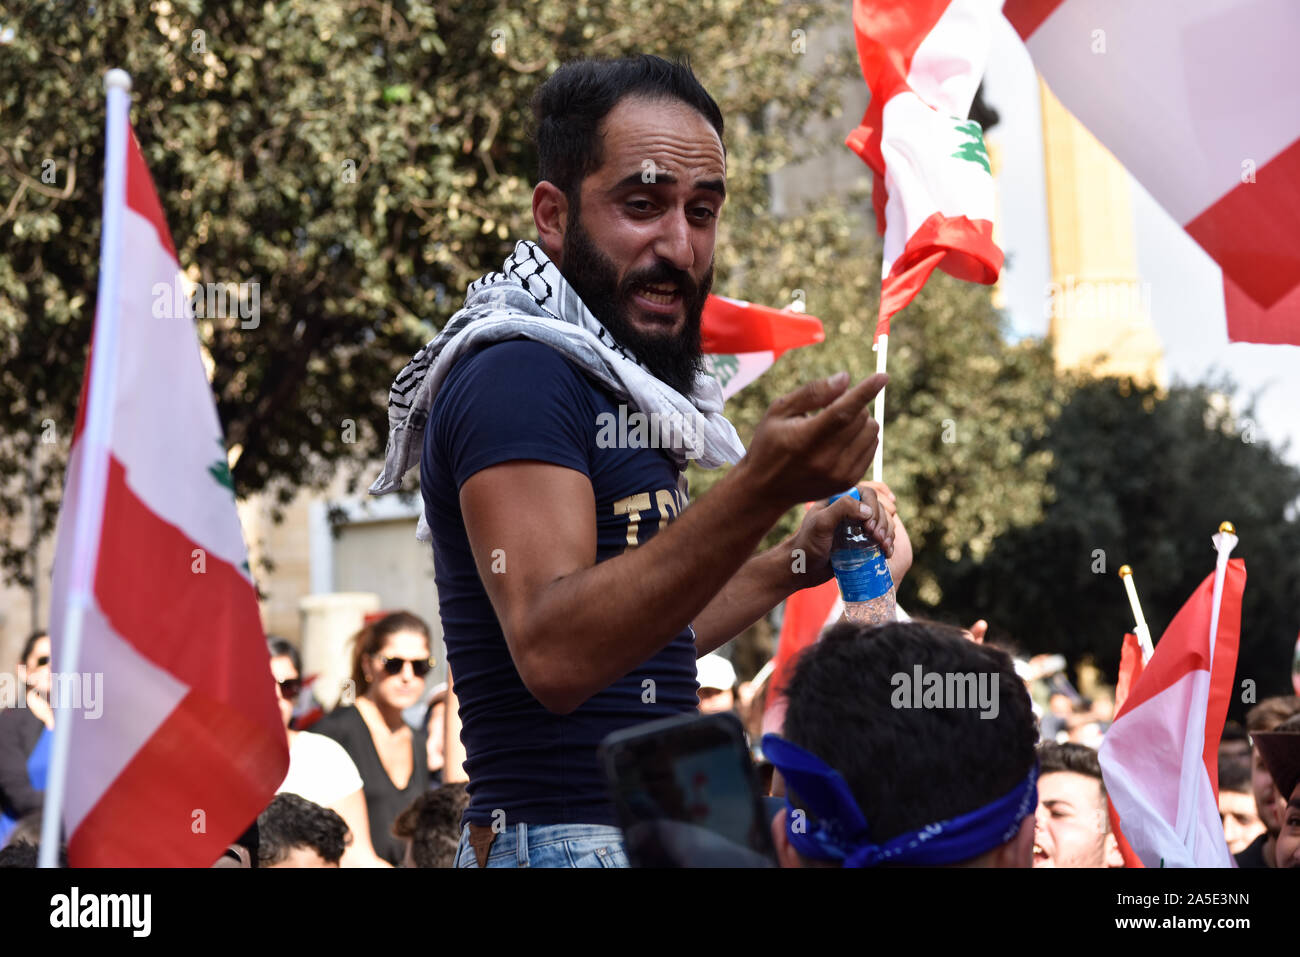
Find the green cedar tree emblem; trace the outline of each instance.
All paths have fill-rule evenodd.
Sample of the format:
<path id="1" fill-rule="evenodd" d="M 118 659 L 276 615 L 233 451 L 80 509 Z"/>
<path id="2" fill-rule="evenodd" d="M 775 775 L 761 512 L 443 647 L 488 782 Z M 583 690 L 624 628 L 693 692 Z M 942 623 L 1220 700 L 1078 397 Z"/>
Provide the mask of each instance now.
<path id="1" fill-rule="evenodd" d="M 208 471 L 217 482 L 233 493 L 233 480 L 228 463 L 228 457 L 223 440 L 219 436 L 216 441 L 221 450 L 221 456 L 209 466 Z"/>
<path id="2" fill-rule="evenodd" d="M 739 372 L 739 361 L 736 355 L 713 355 L 712 360 L 712 373 L 723 387 Z"/>
<path id="3" fill-rule="evenodd" d="M 957 125 L 955 130 L 970 138 L 963 142 L 957 152 L 951 154 L 953 158 L 958 158 L 981 165 L 987 172 L 992 173 L 980 126 L 976 120 L 968 120 Z"/>

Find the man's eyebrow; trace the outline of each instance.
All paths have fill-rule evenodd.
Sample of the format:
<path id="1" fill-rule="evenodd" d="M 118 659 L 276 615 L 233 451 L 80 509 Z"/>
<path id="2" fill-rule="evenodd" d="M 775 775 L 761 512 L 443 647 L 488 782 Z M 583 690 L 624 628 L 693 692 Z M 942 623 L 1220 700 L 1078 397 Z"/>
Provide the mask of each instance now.
<path id="1" fill-rule="evenodd" d="M 1061 798 L 1056 798 L 1043 801 L 1044 806 L 1050 809 L 1057 805 L 1062 805 L 1069 809 L 1073 809 L 1073 804 L 1068 800 Z"/>
<path id="2" fill-rule="evenodd" d="M 638 171 L 629 174 L 613 186 L 610 192 L 614 193 L 631 188 L 649 186 L 661 184 L 676 185 L 678 181 L 674 174 L 664 171 L 656 171 L 654 180 L 649 182 L 643 179 L 644 172 Z M 695 182 L 694 188 L 714 192 L 725 199 L 726 189 L 724 181 L 720 179 L 710 179 Z"/>

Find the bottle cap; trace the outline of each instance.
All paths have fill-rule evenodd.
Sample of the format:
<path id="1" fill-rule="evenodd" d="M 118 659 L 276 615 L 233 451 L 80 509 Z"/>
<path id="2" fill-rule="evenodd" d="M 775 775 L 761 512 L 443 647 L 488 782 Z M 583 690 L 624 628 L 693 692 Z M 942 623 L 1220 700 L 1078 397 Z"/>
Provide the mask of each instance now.
<path id="1" fill-rule="evenodd" d="M 856 500 L 861 501 L 861 494 L 856 486 L 845 492 L 839 493 L 830 497 L 828 501 L 828 505 L 832 504 L 840 498 L 844 497 L 846 495 Z"/>

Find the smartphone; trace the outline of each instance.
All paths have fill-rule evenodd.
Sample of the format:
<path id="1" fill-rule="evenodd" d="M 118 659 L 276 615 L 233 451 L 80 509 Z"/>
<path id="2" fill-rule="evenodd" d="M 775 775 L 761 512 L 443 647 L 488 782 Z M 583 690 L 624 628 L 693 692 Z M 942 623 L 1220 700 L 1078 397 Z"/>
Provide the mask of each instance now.
<path id="1" fill-rule="evenodd" d="M 606 737 L 597 750 L 619 818 L 630 864 L 634 867 L 773 867 L 776 859 L 754 767 L 739 720 L 729 712 L 709 715 L 680 715 L 621 730 Z"/>

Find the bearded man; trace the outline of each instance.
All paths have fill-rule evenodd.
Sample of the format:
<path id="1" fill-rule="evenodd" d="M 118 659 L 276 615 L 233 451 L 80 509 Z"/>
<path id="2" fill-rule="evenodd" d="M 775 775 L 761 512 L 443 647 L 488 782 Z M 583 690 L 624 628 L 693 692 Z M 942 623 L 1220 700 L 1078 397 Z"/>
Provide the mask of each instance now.
<path id="1" fill-rule="evenodd" d="M 873 457 L 879 431 L 867 408 L 887 379 L 876 375 L 851 387 L 847 372 L 805 386 L 773 402 L 746 451 L 722 411 L 721 387 L 701 366 L 701 315 L 712 284 L 717 223 L 727 194 L 722 114 L 686 64 L 642 56 L 565 64 L 540 88 L 533 103 L 540 172 L 531 204 L 538 240 L 520 242 L 501 270 L 470 284 L 465 306 L 393 383 L 387 467 L 372 492 L 392 491 L 418 460 L 424 509 L 421 532 L 431 534 L 444 637 L 459 704 L 470 800 L 463 823 L 457 866 L 626 866 L 627 860 L 595 749 L 610 732 L 697 708 L 696 659 L 720 647 L 795 590 L 828 580 L 832 530 L 844 518 L 861 515 L 888 553 L 892 551 L 892 520 L 871 491 L 811 509 L 795 536 L 765 553 L 752 554 L 764 535 L 795 504 L 825 498 L 858 482 Z M 689 507 L 684 468 L 690 460 L 708 468 L 737 463 L 711 491 Z"/>

